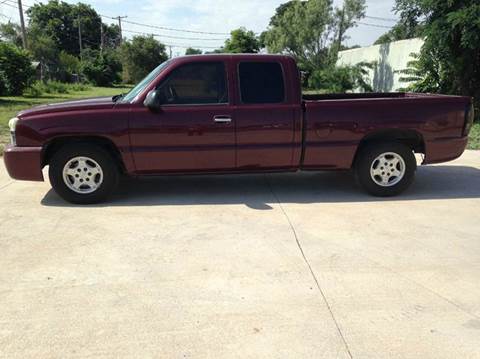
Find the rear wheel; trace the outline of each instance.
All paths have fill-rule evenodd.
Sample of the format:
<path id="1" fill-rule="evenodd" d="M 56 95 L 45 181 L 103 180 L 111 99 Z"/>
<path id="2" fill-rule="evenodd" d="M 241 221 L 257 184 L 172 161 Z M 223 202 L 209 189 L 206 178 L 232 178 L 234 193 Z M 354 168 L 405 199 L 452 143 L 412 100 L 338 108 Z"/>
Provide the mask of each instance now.
<path id="1" fill-rule="evenodd" d="M 403 144 L 394 142 L 395 143 L 373 143 L 362 149 L 356 161 L 355 168 L 357 178 L 362 187 L 369 193 L 375 196 L 385 197 L 398 195 L 407 189 L 413 181 L 416 169 L 416 160 L 413 151 L 408 147 Z"/>
<path id="2" fill-rule="evenodd" d="M 97 203 L 105 200 L 111 193 L 117 185 L 119 176 L 117 167 L 115 162 L 111 155 L 102 148 L 96 145 L 84 144 L 71 144 L 63 147 L 54 154 L 50 162 L 49 173 L 50 182 L 55 191 L 64 199 L 69 202 L 79 204 L 88 204 Z"/>

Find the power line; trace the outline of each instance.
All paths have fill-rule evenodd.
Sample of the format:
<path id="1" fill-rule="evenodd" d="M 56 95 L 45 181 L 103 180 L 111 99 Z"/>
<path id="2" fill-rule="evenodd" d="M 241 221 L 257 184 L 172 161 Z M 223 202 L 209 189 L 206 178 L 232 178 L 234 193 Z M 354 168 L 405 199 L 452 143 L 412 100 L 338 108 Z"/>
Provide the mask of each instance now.
<path id="1" fill-rule="evenodd" d="M 1 4 L 7 6 L 17 9 L 18 9 L 18 6 L 11 4 L 7 2 Z"/>
<path id="2" fill-rule="evenodd" d="M 124 20 L 125 23 L 128 23 L 134 25 L 152 28 L 163 30 L 182 32 L 191 33 L 203 34 L 214 35 L 231 35 L 228 33 L 212 32 L 198 31 L 182 29 L 174 28 L 167 27 L 141 23 L 137 22 Z M 113 17 L 105 15 L 100 14 L 101 17 L 113 19 L 118 19 L 115 17 Z"/>
<path id="3" fill-rule="evenodd" d="M 102 18 L 107 18 L 119 21 L 119 26 L 121 30 L 121 22 L 148 28 L 187 33 L 210 35 L 223 35 L 227 36 L 231 34 L 227 33 L 189 30 L 149 24 L 128 20 L 124 20 L 124 17 L 115 17 L 99 14 Z M 208 38 L 175 36 L 158 33 L 150 33 L 131 30 L 123 30 L 123 31 L 135 34 L 150 35 L 161 38 L 197 41 L 225 41 L 227 38 Z M 365 22 L 357 22 L 357 24 L 365 26 L 387 29 L 390 29 L 394 26 L 390 26 Z M 184 44 L 165 44 L 166 46 L 183 47 L 185 48 L 190 47 L 197 47 L 215 49 L 219 47 L 207 46 L 200 46 L 196 45 L 192 46 Z M 371 16 L 365 16 L 365 18 L 380 21 L 396 22 L 397 20 L 390 18 Z M 16 0 L 3 0 L 0 4 L 12 7 L 18 9 L 16 5 Z M 29 5 L 24 2 L 27 9 L 32 7 L 34 5 Z M 0 14 L 3 17 L 8 18 L 6 15 Z"/>
<path id="4" fill-rule="evenodd" d="M 147 27 L 164 30 L 181 32 L 201 34 L 214 35 L 225 35 L 229 36 L 231 33 L 212 32 L 198 31 L 183 29 L 173 28 L 162 26 L 148 24 L 132 21 L 123 20 L 123 22 L 139 26 Z M 398 22 L 398 19 L 366 15 L 365 18 L 379 21 L 392 22 Z M 4 5 L 19 9 L 15 0 L 3 0 L 0 5 Z M 381 27 L 385 25 L 364 23 L 358 22 L 360 24 L 369 26 Z M 106 15 L 98 14 L 102 17 L 111 19 L 118 20 L 118 16 L 114 17 Z M 30 8 L 37 4 L 31 5 L 25 2 L 23 2 L 25 8 Z M 26 13 L 26 11 L 23 12 Z M 384 27 L 387 28 L 387 26 Z"/>
<path id="5" fill-rule="evenodd" d="M 176 44 L 164 43 L 162 42 L 163 45 L 168 46 L 176 47 L 181 48 L 185 48 L 185 49 L 189 48 L 193 48 L 210 49 L 219 49 L 219 47 L 217 46 L 201 46 L 197 45 L 195 46 L 184 44 Z"/>
<path id="6" fill-rule="evenodd" d="M 394 27 L 392 26 L 388 26 L 375 24 L 360 22 L 356 22 L 357 24 L 367 26 L 380 28 L 391 29 Z"/>
<path id="7" fill-rule="evenodd" d="M 6 0 L 3 2 L 7 2 L 8 1 L 8 2 L 16 4 L 16 1 L 15 0 Z M 22 4 L 27 6 L 23 6 L 29 8 L 29 7 L 33 7 L 26 2 L 22 2 L 24 3 Z"/>
<path id="8" fill-rule="evenodd" d="M 190 40 L 214 41 L 223 41 L 226 39 L 224 38 L 198 38 L 192 37 L 194 38 L 187 37 L 183 37 L 173 36 L 161 34 L 153 33 L 149 33 L 125 29 L 122 31 L 135 34 L 148 35 L 152 35 L 152 36 L 169 38 L 173 39 Z"/>
<path id="9" fill-rule="evenodd" d="M 396 22 L 394 23 L 398 22 L 398 19 L 388 18 L 372 16 L 365 16 L 365 18 L 376 20 L 390 22 Z"/>
<path id="10" fill-rule="evenodd" d="M 220 47 L 216 46 L 205 46 L 195 45 L 181 44 L 169 43 L 165 43 L 161 42 L 166 46 L 169 46 L 181 48 L 188 48 L 190 47 L 208 49 L 217 49 Z M 92 42 L 87 39 L 82 37 L 82 42 L 85 42 L 91 45 L 97 46 L 98 44 Z M 78 34 L 76 37 L 74 34 L 70 34 L 66 36 L 71 39 L 74 39 L 78 41 L 80 40 Z M 142 33 L 140 34 L 148 35 L 159 36 L 168 37 L 165 35 L 157 34 Z M 182 39 L 186 40 L 190 38 L 188 38 L 168 36 L 169 38 Z M 2 2 L 3 5 L 8 5 L 14 8 L 18 9 L 18 7 L 7 3 L 3 4 Z M 139 33 L 141 32 L 134 32 L 131 30 L 122 30 L 125 32 Z M 6 18 L 10 18 L 2 14 L 0 14 L 2 16 Z M 13 1 L 11 0 L 3 0 L 6 1 Z M 207 39 L 200 39 L 203 40 L 209 40 Z M 117 18 L 114 19 L 118 19 L 118 16 Z"/>
<path id="11" fill-rule="evenodd" d="M 17 1 L 13 0 L 4 0 L 4 2 L 2 3 L 0 3 L 0 5 L 3 5 L 10 6 L 10 7 L 18 9 L 18 6 Z M 27 10 L 32 7 L 34 6 L 27 3 L 23 2 L 23 8 L 27 9 L 22 11 L 24 12 L 22 13 L 27 14 Z"/>

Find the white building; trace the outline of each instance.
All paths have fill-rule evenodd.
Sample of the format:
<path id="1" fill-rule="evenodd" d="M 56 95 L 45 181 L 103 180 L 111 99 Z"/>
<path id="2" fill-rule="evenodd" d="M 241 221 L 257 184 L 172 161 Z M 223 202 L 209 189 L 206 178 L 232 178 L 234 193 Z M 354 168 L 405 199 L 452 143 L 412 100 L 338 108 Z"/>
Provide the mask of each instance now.
<path id="1" fill-rule="evenodd" d="M 410 54 L 415 53 L 419 53 L 424 42 L 422 39 L 417 38 L 415 39 L 403 40 L 385 44 L 347 50 L 340 52 L 337 65 L 355 65 L 361 62 L 376 63 L 375 69 L 369 70 L 371 84 L 375 92 L 394 92 L 401 88 L 408 86 L 408 83 L 400 82 L 399 78 L 403 76 L 395 71 L 406 69 L 408 62 L 412 60 Z"/>

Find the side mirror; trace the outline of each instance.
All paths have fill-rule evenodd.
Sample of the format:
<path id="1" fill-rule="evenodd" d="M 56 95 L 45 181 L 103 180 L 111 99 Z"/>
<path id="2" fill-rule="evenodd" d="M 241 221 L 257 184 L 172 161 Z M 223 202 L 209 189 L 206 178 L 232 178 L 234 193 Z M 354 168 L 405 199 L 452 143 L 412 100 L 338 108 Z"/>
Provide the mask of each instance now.
<path id="1" fill-rule="evenodd" d="M 160 110 L 162 104 L 161 93 L 156 88 L 148 93 L 144 101 L 144 106 L 155 112 Z"/>

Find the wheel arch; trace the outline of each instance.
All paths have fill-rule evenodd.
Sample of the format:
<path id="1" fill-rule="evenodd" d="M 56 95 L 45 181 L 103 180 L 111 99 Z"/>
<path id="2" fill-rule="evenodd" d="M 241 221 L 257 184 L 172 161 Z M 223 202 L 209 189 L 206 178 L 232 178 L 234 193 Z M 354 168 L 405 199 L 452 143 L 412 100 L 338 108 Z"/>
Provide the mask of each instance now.
<path id="1" fill-rule="evenodd" d="M 384 129 L 367 134 L 360 142 L 358 146 L 355 154 L 353 163 L 355 163 L 358 157 L 358 156 L 365 147 L 373 143 L 398 142 L 403 144 L 410 148 L 413 152 L 425 154 L 426 151 L 425 146 L 425 141 L 422 134 L 416 130 L 406 129 Z"/>
<path id="2" fill-rule="evenodd" d="M 126 168 L 119 149 L 110 139 L 102 136 L 60 136 L 52 139 L 43 146 L 41 159 L 42 163 L 41 162 L 42 167 L 48 165 L 54 154 L 64 146 L 81 143 L 92 144 L 99 146 L 109 153 L 115 161 L 121 173 L 126 173 Z"/>

